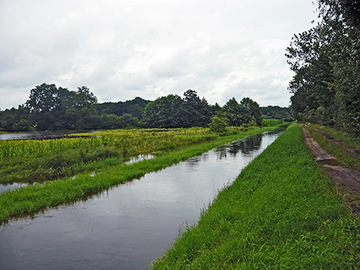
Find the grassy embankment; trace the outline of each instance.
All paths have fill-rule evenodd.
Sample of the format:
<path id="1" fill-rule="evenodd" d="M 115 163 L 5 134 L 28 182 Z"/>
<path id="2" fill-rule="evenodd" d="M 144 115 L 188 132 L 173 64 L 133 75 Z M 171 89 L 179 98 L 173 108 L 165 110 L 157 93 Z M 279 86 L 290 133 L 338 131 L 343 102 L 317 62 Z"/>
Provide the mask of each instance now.
<path id="1" fill-rule="evenodd" d="M 106 189 L 114 185 L 140 177 L 149 172 L 158 170 L 204 152 L 215 147 L 240 138 L 275 129 L 275 127 L 250 128 L 246 131 L 242 129 L 229 129 L 227 135 L 221 136 L 208 132 L 208 129 L 185 129 L 160 132 L 140 132 L 136 137 L 133 131 L 128 131 L 132 134 L 125 140 L 123 135 L 116 138 L 115 133 L 111 135 L 107 133 L 101 138 L 80 138 L 74 140 L 74 147 L 71 143 L 72 138 L 67 140 L 33 142 L 36 146 L 33 155 L 19 142 L 13 142 L 15 148 L 5 150 L 12 153 L 8 159 L 9 164 L 14 157 L 16 163 L 21 163 L 21 151 L 26 153 L 22 156 L 29 155 L 28 159 L 30 164 L 39 156 L 40 163 L 48 154 L 55 163 L 62 159 L 54 158 L 60 156 L 71 158 L 86 150 L 82 145 L 91 145 L 86 147 L 88 153 L 103 151 L 121 151 L 126 150 L 128 156 L 144 153 L 150 153 L 161 154 L 155 158 L 127 165 L 123 163 L 124 158 L 121 153 L 114 157 L 83 165 L 98 168 L 97 175 L 89 174 L 89 168 L 75 177 L 69 177 L 35 184 L 12 191 L 0 195 L 0 224 L 17 215 L 37 212 L 50 206 L 54 206 L 86 196 Z M 52 153 L 56 148 L 52 144 L 57 146 L 60 150 Z M 67 143 L 71 144 L 67 146 L 61 146 Z M 95 148 L 98 143 L 99 147 Z"/>
<path id="2" fill-rule="evenodd" d="M 356 219 L 332 186 L 331 182 L 314 162 L 303 141 L 303 136 L 299 126 L 292 126 L 250 164 L 245 168 L 234 183 L 220 192 L 213 204 L 202 214 L 197 226 L 191 226 L 183 232 L 163 257 L 154 263 L 153 269 L 360 269 L 360 226 Z"/>

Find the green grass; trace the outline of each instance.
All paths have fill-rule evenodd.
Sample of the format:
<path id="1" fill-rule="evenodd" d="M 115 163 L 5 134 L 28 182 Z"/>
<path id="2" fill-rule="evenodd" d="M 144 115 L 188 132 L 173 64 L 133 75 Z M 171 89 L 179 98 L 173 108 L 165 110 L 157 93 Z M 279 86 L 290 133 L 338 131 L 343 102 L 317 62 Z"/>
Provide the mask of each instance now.
<path id="1" fill-rule="evenodd" d="M 323 126 L 315 124 L 309 124 L 308 126 L 310 127 L 319 129 L 327 133 L 336 139 L 341 140 L 346 145 L 350 147 L 360 148 L 360 137 L 356 138 L 348 134 L 342 130 L 337 129 L 332 127 L 327 126 Z"/>
<path id="2" fill-rule="evenodd" d="M 326 150 L 340 160 L 346 165 L 351 167 L 359 171 L 360 171 L 360 160 L 357 155 L 348 149 L 348 147 L 360 149 L 360 140 L 358 139 L 349 137 L 348 135 L 338 130 L 329 127 L 325 127 L 317 125 L 303 125 L 310 133 L 315 140 Z M 314 128 L 320 129 L 330 135 L 337 140 L 339 140 L 343 143 L 339 144 L 335 143 L 331 140 L 327 138 L 315 130 Z"/>
<path id="3" fill-rule="evenodd" d="M 116 166 L 107 166 L 108 159 L 102 160 L 103 167 L 95 176 L 91 176 L 89 172 L 78 174 L 76 178 L 70 177 L 27 186 L 11 192 L 7 192 L 0 195 L 0 224 L 17 215 L 34 213 L 47 207 L 54 206 L 90 195 L 106 189 L 114 185 L 140 177 L 149 172 L 159 170 L 178 162 L 203 153 L 215 147 L 237 139 L 274 129 L 276 127 L 265 127 L 261 128 L 253 128 L 243 132 L 239 133 L 235 130 L 230 130 L 228 136 L 221 136 L 210 134 L 213 139 L 200 143 L 198 138 L 194 135 L 192 130 L 181 130 L 187 134 L 177 134 L 175 137 L 170 134 L 173 131 L 166 131 L 167 135 L 160 135 L 163 136 L 172 136 L 172 141 L 163 141 L 159 143 L 160 147 L 156 148 L 157 150 L 166 149 L 161 155 L 151 160 L 146 160 L 136 163 L 128 165 L 124 164 L 119 164 Z M 182 140 L 186 141 L 189 146 L 180 148 L 176 151 L 169 151 L 169 149 L 177 148 L 179 144 L 175 143 Z M 150 136 L 161 136 L 149 132 Z"/>
<path id="4" fill-rule="evenodd" d="M 210 132 L 207 128 L 191 128 L 189 129 L 141 129 L 104 131 L 96 133 L 82 134 L 77 134 L 82 136 L 86 135 L 95 137 L 84 138 L 84 137 L 41 141 L 33 140 L 0 141 L 0 184 L 6 184 L 17 182 L 30 183 L 47 181 L 88 171 L 101 170 L 106 162 L 106 166 L 115 166 L 120 164 L 130 158 L 138 155 L 151 153 L 157 155 L 196 144 L 217 140 L 222 136 L 218 134 Z M 252 129 L 253 128 L 229 128 L 226 135 L 238 134 L 245 130 Z"/>
<path id="5" fill-rule="evenodd" d="M 86 171 L 94 171 L 102 168 L 106 159 L 108 165 L 117 165 L 134 156 L 155 152 L 159 154 L 175 149 L 209 141 L 216 140 L 219 136 L 210 132 L 206 129 L 197 128 L 199 129 L 176 129 L 159 132 L 153 129 L 141 130 L 122 130 L 104 131 L 100 133 L 95 133 L 96 137 L 82 138 L 84 137 L 53 140 L 44 140 L 40 141 L 32 140 L 0 141 L 0 183 L 4 183 L 23 182 L 28 183 L 52 180 Z M 94 134 L 86 134 L 90 136 L 94 136 Z"/>
<path id="6" fill-rule="evenodd" d="M 153 269 L 360 269 L 360 226 L 340 196 L 336 193 L 329 180 L 314 162 L 303 141 L 302 132 L 298 126 L 293 125 L 248 166 L 242 172 L 234 183 L 220 192 L 213 204 L 202 214 L 197 226 L 191 226 L 183 230 L 173 245 L 161 258 L 154 262 Z"/>

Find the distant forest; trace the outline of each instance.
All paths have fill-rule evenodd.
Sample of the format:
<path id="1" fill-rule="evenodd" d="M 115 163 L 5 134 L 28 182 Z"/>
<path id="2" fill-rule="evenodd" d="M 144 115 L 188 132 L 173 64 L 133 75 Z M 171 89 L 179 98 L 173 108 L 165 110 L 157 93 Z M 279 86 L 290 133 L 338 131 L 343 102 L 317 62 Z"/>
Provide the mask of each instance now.
<path id="1" fill-rule="evenodd" d="M 177 128 L 218 126 L 223 125 L 228 126 L 261 125 L 263 119 L 280 119 L 284 121 L 293 121 L 289 108 L 283 108 L 276 106 L 260 107 L 257 102 L 248 97 L 243 99 L 239 102 L 233 97 L 222 107 L 217 104 L 211 106 L 205 99 L 198 96 L 196 91 L 190 89 L 184 92 L 183 97 L 171 94 L 167 96 L 160 97 L 153 101 L 146 100 L 138 97 L 132 100 L 116 102 L 97 103 L 97 99 L 87 87 L 83 86 L 74 91 L 51 84 L 43 83 L 30 91 L 30 95 L 26 103 L 15 108 L 0 111 L 0 130 L 5 131 L 79 130 L 102 129 L 110 129 L 136 127 L 157 128 Z"/>
<path id="2" fill-rule="evenodd" d="M 294 36 L 286 53 L 290 67 L 295 74 L 289 86 L 289 91 L 294 94 L 291 98 L 291 107 L 297 120 L 340 128 L 352 136 L 360 137 L 360 0 L 318 0 L 319 23 L 311 29 Z"/>

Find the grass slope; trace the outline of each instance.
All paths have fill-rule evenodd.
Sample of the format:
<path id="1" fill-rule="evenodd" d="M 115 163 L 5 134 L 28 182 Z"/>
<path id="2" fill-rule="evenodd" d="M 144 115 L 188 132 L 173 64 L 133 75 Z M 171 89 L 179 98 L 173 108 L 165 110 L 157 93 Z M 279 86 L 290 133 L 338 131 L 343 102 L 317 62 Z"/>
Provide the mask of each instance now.
<path id="1" fill-rule="evenodd" d="M 202 215 L 197 225 L 187 228 L 164 255 L 152 265 L 154 269 L 360 269 L 360 229 L 359 224 L 333 188 L 329 179 L 323 175 L 313 160 L 302 140 L 302 133 L 299 127 L 294 125 L 284 133 L 258 157 L 244 169 L 236 181 L 230 186 L 221 191 L 215 201 Z"/>
<path id="2" fill-rule="evenodd" d="M 43 183 L 38 183 L 9 192 L 0 195 L 0 224 L 7 221 L 10 218 L 22 214 L 30 214 L 46 208 L 75 200 L 101 191 L 111 187 L 111 186 L 135 179 L 141 177 L 147 173 L 162 169 L 173 164 L 189 158 L 193 156 L 199 155 L 213 148 L 240 138 L 275 129 L 275 127 L 265 127 L 261 128 L 255 128 L 239 134 L 230 135 L 222 137 L 218 136 L 213 141 L 195 145 L 176 151 L 171 152 L 150 160 L 146 160 L 129 165 L 123 164 L 113 167 L 104 165 L 104 169 L 94 176 L 87 173 L 78 174 L 76 178 L 70 177 Z"/>

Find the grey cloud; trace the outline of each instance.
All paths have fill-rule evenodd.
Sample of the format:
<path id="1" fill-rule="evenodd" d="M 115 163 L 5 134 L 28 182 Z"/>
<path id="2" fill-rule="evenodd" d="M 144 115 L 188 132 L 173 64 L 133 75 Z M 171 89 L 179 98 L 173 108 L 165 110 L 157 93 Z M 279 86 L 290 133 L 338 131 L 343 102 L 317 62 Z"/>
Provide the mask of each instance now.
<path id="1" fill-rule="evenodd" d="M 8 108 L 24 103 L 33 87 L 44 82 L 73 89 L 82 85 L 87 85 L 102 102 L 131 99 L 137 96 L 152 99 L 172 93 L 180 95 L 189 88 L 196 90 L 211 103 L 223 103 L 233 96 L 239 99 L 246 95 L 265 105 L 270 103 L 287 106 L 289 98 L 286 87 L 291 76 L 283 55 L 292 35 L 296 32 L 309 29 L 312 11 L 311 0 L 299 2 L 295 0 L 253 1 L 247 0 L 235 1 L 231 0 L 217 1 L 168 1 L 164 0 L 144 2 L 140 0 L 100 1 L 66 1 L 46 0 L 39 1 L 5 0 L 0 2 L 0 35 L 2 39 L 0 46 L 0 95 L 4 98 L 0 100 L 0 109 Z M 298 11 L 294 15 L 294 8 Z"/>

